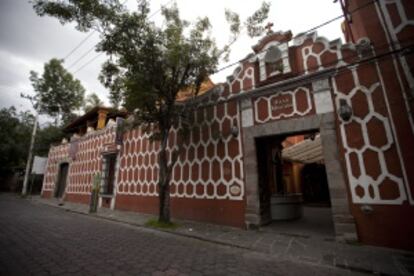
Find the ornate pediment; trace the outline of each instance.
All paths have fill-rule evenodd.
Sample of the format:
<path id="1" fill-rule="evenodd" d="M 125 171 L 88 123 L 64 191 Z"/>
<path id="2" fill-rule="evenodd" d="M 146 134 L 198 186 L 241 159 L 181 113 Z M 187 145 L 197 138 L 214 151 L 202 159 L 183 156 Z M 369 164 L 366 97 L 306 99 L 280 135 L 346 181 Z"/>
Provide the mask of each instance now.
<path id="1" fill-rule="evenodd" d="M 281 32 L 283 31 L 279 31 L 277 32 L 271 32 L 269 33 L 259 41 L 256 45 L 252 46 L 252 50 L 253 49 L 255 53 L 257 53 L 261 51 L 266 47 L 268 43 L 272 42 L 276 42 L 280 43 L 280 44 L 289 42 L 292 38 L 292 34 L 291 31 Z"/>
<path id="2" fill-rule="evenodd" d="M 280 32 L 270 32 L 263 38 L 254 46 L 252 47 L 256 54 L 257 59 L 259 63 L 260 77 L 260 81 L 264 81 L 269 78 L 274 76 L 292 72 L 289 59 L 289 47 L 288 43 L 292 38 L 292 34 L 290 31 L 284 32 L 278 31 Z"/>

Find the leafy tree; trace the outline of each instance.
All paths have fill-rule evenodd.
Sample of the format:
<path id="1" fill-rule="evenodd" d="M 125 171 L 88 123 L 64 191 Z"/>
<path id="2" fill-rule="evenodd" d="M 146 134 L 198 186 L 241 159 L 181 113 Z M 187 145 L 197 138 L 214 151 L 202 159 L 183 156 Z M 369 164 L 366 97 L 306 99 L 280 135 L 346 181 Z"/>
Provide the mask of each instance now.
<path id="1" fill-rule="evenodd" d="M 15 172 L 25 167 L 28 153 L 33 126 L 35 119 L 32 113 L 28 111 L 18 112 L 13 106 L 9 108 L 4 108 L 0 110 L 0 181 L 4 181 Z M 50 145 L 53 143 L 59 142 L 65 135 L 60 128 L 52 125 L 50 125 L 44 128 L 39 129 L 34 147 L 34 155 L 47 156 Z M 0 182 L 0 188 L 10 188 L 5 186 L 6 182 Z"/>
<path id="2" fill-rule="evenodd" d="M 158 158 L 159 168 L 159 222 L 170 222 L 170 213 L 169 209 L 171 172 L 178 155 L 178 149 L 170 155 L 167 149 L 170 130 L 174 127 L 187 128 L 182 118 L 189 113 L 193 101 L 189 100 L 182 104 L 176 104 L 177 93 L 182 90 L 191 90 L 191 99 L 197 96 L 201 85 L 209 75 L 215 72 L 220 58 L 228 56 L 230 46 L 240 34 L 241 26 L 239 15 L 227 9 L 225 16 L 230 25 L 231 37 L 228 44 L 219 49 L 211 35 L 211 26 L 208 17 L 200 18 L 193 23 L 181 19 L 176 4 L 168 8 L 162 8 L 165 24 L 160 28 L 149 20 L 149 6 L 146 0 L 139 1 L 137 11 L 130 12 L 117 0 L 54 1 L 34 0 L 32 5 L 39 16 L 48 15 L 56 17 L 63 23 L 76 22 L 76 28 L 81 31 L 96 30 L 101 33 L 101 40 L 96 49 L 105 53 L 111 57 L 103 66 L 100 79 L 111 92 L 111 101 L 119 104 L 123 101 L 126 108 L 134 112 L 135 123 L 152 132 L 152 138 L 159 142 L 160 149 Z M 260 9 L 247 19 L 243 26 L 247 28 L 248 34 L 252 36 L 258 36 L 263 30 L 261 25 L 267 17 L 270 5 L 264 2 Z"/>
<path id="3" fill-rule="evenodd" d="M 33 97 L 23 96 L 32 99 L 36 109 L 40 104 L 40 113 L 44 113 L 56 117 L 56 122 L 58 125 L 62 118 L 67 117 L 74 111 L 79 109 L 82 105 L 85 91 L 79 80 L 75 79 L 62 65 L 62 61 L 54 58 L 44 65 L 44 72 L 40 78 L 38 73 L 33 71 L 30 72 L 30 79 L 36 95 Z"/>
<path id="4" fill-rule="evenodd" d="M 99 97 L 96 93 L 92 93 L 88 95 L 85 100 L 84 106 L 83 108 L 85 112 L 87 112 L 93 108 L 97 106 L 99 106 L 103 105 L 103 103 Z"/>
<path id="5" fill-rule="evenodd" d="M 61 128 L 67 125 L 73 121 L 77 118 L 80 117 L 76 114 L 71 112 L 70 113 L 62 114 L 61 124 L 60 125 L 56 125 L 57 127 L 61 127 Z"/>
<path id="6" fill-rule="evenodd" d="M 52 125 L 48 125 L 44 127 L 39 129 L 37 134 L 36 136 L 36 140 L 34 148 L 34 151 L 35 155 L 42 156 L 47 156 L 48 153 L 51 145 L 55 143 L 59 143 L 66 135 L 62 130 L 62 129 L 63 128 Z"/>
<path id="7" fill-rule="evenodd" d="M 28 112 L 23 112 L 17 113 L 14 107 L 9 108 L 4 108 L 0 110 L 0 174 L 10 172 L 15 168 L 24 166 L 27 155 L 30 139 L 31 130 L 34 122 L 34 116 Z"/>

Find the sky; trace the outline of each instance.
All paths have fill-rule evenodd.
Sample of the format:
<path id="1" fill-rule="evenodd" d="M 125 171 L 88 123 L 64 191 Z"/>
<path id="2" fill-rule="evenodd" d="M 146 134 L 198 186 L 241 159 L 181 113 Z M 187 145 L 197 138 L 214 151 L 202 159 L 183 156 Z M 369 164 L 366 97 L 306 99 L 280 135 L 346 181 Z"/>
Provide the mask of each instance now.
<path id="1" fill-rule="evenodd" d="M 97 79 L 101 65 L 106 59 L 106 55 L 98 55 L 94 50 L 94 46 L 99 40 L 99 33 L 83 33 L 76 30 L 73 24 L 61 25 L 57 19 L 50 17 L 41 17 L 37 16 L 28 0 L 0 0 L 0 108 L 14 106 L 19 110 L 32 110 L 31 104 L 27 100 L 20 98 L 20 93 L 30 94 L 34 93 L 29 80 L 29 72 L 32 70 L 43 73 L 43 64 L 54 58 L 65 59 L 64 66 L 79 80 L 86 89 L 86 94 L 95 92 L 105 104 L 109 104 L 108 97 L 108 92 Z M 272 0 L 268 21 L 274 24 L 273 31 L 284 31 L 291 30 L 294 36 L 307 30 L 341 14 L 339 3 L 333 3 L 333 0 Z M 260 6 L 262 2 L 255 0 L 203 0 L 175 0 L 180 11 L 181 18 L 192 21 L 199 17 L 207 16 L 212 24 L 212 34 L 215 38 L 218 46 L 223 46 L 229 39 L 228 25 L 225 20 L 224 11 L 227 8 L 239 14 L 242 21 Z M 253 39 L 248 38 L 246 33 L 242 33 L 239 39 L 232 47 L 229 63 L 235 62 L 243 58 L 252 51 L 251 46 L 255 44 L 259 38 Z M 341 38 L 340 19 L 319 29 L 317 34 L 331 40 Z M 151 18 L 157 25 L 161 26 L 163 21 L 159 10 L 162 5 L 170 5 L 175 1 L 167 0 L 151 0 Z M 212 76 L 212 80 L 217 83 L 225 81 L 227 75 L 232 73 L 234 67 Z M 126 4 L 131 10 L 136 8 L 136 0 L 126 0 Z M 76 46 L 85 39 L 87 40 L 77 49 L 73 51 Z M 221 62 L 219 68 L 224 67 L 227 63 Z M 43 117 L 41 121 L 47 121 L 48 117 Z"/>

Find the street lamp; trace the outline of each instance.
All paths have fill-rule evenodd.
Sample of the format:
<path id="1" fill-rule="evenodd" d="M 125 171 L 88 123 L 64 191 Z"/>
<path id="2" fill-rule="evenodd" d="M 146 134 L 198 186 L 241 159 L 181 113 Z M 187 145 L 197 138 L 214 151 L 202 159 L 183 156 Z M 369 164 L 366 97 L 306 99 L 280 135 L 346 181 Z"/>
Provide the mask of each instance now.
<path id="1" fill-rule="evenodd" d="M 339 108 L 338 113 L 342 120 L 346 122 L 350 120 L 353 114 L 353 110 L 352 109 L 349 105 L 345 99 L 340 99 L 339 102 Z"/>

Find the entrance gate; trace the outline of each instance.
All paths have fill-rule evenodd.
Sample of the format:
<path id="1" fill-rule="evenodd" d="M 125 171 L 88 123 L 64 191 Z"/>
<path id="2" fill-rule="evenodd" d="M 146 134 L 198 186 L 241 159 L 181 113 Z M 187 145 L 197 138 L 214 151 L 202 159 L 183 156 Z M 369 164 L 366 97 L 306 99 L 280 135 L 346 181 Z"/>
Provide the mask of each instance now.
<path id="1" fill-rule="evenodd" d="M 337 240 L 356 240 L 357 238 L 354 220 L 350 213 L 344 176 L 342 167 L 339 160 L 339 151 L 337 146 L 334 113 L 324 113 L 326 114 L 312 115 L 300 118 L 268 122 L 263 124 L 250 126 L 243 129 L 243 140 L 245 152 L 246 194 L 246 202 L 245 223 L 248 228 L 257 227 L 266 222 L 262 217 L 260 205 L 259 174 L 260 175 L 257 158 L 256 139 L 263 137 L 279 135 L 281 136 L 296 133 L 312 131 L 319 131 L 322 143 L 322 151 L 327 173 L 330 198 L 332 209 L 332 218 L 335 228 L 335 233 Z"/>

